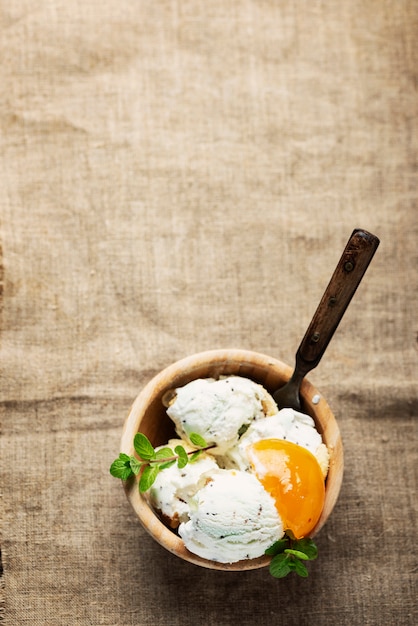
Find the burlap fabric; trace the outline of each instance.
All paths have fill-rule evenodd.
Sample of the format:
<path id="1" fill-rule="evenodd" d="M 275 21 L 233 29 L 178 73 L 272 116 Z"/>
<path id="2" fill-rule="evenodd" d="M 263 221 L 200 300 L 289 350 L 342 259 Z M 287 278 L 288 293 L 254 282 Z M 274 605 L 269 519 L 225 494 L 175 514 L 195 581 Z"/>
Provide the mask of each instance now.
<path id="1" fill-rule="evenodd" d="M 0 5 L 1 43 L 1 217 L 4 283 L 1 325 L 1 409 L 3 619 L 5 625 L 162 625 L 411 625 L 417 623 L 416 546 L 417 292 L 417 128 L 418 4 L 413 0 L 296 1 L 142 0 L 3 0 Z M 183 356 L 211 348 L 236 347 L 264 352 L 292 364 L 294 353 L 352 229 L 366 228 L 381 237 L 381 245 L 322 363 L 310 377 L 328 399 L 340 423 L 345 449 L 345 478 L 338 506 L 318 538 L 320 558 L 311 565 L 309 579 L 273 580 L 266 570 L 242 573 L 210 571 L 188 564 L 165 552 L 143 530 L 108 467 L 118 452 L 122 424 L 136 395 L 155 372 Z"/>

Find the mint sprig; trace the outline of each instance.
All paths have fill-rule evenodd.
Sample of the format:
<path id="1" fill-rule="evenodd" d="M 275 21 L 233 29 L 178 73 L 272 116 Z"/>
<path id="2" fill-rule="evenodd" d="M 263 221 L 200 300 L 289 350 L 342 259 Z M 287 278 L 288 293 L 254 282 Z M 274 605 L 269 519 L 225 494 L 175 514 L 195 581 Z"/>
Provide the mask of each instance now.
<path id="1" fill-rule="evenodd" d="M 155 481 L 160 471 L 168 468 L 177 463 L 178 468 L 182 469 L 190 462 L 194 462 L 200 455 L 204 451 L 214 447 L 214 445 L 208 445 L 202 436 L 196 433 L 191 433 L 189 437 L 196 449 L 189 452 L 180 444 L 176 446 L 174 450 L 167 446 L 156 450 L 147 437 L 142 433 L 137 433 L 134 438 L 133 443 L 135 451 L 139 458 L 122 453 L 120 453 L 118 458 L 114 460 L 110 467 L 110 474 L 115 477 L 124 480 L 128 480 L 131 476 L 140 474 L 139 485 L 139 489 L 141 493 L 147 491 Z"/>
<path id="2" fill-rule="evenodd" d="M 119 458 L 115 460 L 112 464 L 110 469 L 110 473 L 115 477 L 120 479 L 125 480 L 131 476 L 133 472 L 130 464 L 131 458 L 127 455 L 123 453 L 120 453 Z"/>
<path id="3" fill-rule="evenodd" d="M 317 547 L 311 538 L 296 539 L 289 529 L 283 538 L 277 541 L 265 551 L 265 554 L 272 557 L 269 568 L 271 575 L 276 578 L 283 578 L 293 571 L 301 577 L 308 577 L 308 571 L 304 562 L 316 559 L 318 555 Z"/>

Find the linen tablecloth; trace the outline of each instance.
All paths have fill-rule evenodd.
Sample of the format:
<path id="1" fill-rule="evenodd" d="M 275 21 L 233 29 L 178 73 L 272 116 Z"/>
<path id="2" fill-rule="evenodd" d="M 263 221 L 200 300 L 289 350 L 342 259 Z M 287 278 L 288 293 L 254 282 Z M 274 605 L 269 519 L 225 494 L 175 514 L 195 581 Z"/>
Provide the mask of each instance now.
<path id="1" fill-rule="evenodd" d="M 2 277 L 1 338 L 2 602 L 0 622 L 9 625 L 236 625 L 411 625 L 417 623 L 416 478 L 418 304 L 417 133 L 418 4 L 412 0 L 311 1 L 221 0 L 3 0 L 0 5 L 1 51 L 1 217 Z M 320 557 L 309 566 L 309 577 L 274 580 L 265 569 L 243 573 L 210 571 L 181 561 L 154 542 L 139 524 L 118 482 L 109 475 L 109 465 L 117 455 L 123 423 L 139 390 L 162 368 L 187 355 L 209 349 L 232 347 L 259 351 L 293 364 L 294 354 L 352 229 L 366 228 L 381 238 L 381 245 L 320 366 L 309 377 L 327 399 L 339 422 L 345 450 L 345 476 L 337 507 L 317 539 Z"/>

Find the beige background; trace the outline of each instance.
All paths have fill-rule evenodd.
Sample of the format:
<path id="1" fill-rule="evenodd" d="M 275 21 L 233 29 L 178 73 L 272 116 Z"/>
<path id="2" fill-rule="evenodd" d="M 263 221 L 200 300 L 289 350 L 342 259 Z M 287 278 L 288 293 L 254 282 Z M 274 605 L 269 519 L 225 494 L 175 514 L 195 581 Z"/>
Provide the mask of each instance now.
<path id="1" fill-rule="evenodd" d="M 417 623 L 416 506 L 417 326 L 417 132 L 418 4 L 413 0 L 294 1 L 256 0 L 3 0 L 0 4 L 1 231 L 4 283 L 1 325 L 1 431 L 3 605 L 0 616 L 6 625 L 43 624 L 189 626 L 199 624 L 376 625 Z M 328 399 L 340 423 L 345 449 L 346 473 L 338 506 L 318 538 L 320 558 L 311 565 L 309 579 L 272 580 L 267 572 L 216 573 L 176 560 L 146 535 L 107 468 L 117 454 L 122 424 L 137 393 L 157 370 L 186 355 L 211 348 L 238 347 L 264 352 L 292 364 L 294 353 L 352 229 L 366 227 L 381 238 L 380 248 L 319 368 L 309 376 Z"/>

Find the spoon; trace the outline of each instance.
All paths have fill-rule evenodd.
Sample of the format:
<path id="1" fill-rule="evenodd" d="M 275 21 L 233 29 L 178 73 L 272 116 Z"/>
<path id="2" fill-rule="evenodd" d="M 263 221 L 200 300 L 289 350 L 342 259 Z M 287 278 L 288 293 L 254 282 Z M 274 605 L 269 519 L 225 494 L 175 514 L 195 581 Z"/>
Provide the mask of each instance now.
<path id="1" fill-rule="evenodd" d="M 334 333 L 346 310 L 372 259 L 380 242 L 376 236 L 362 229 L 355 229 L 350 237 L 315 313 L 297 351 L 294 371 L 289 381 L 273 393 L 273 397 L 277 404 L 279 409 L 288 407 L 301 412 L 300 389 L 302 381 L 306 374 L 318 365 Z"/>

